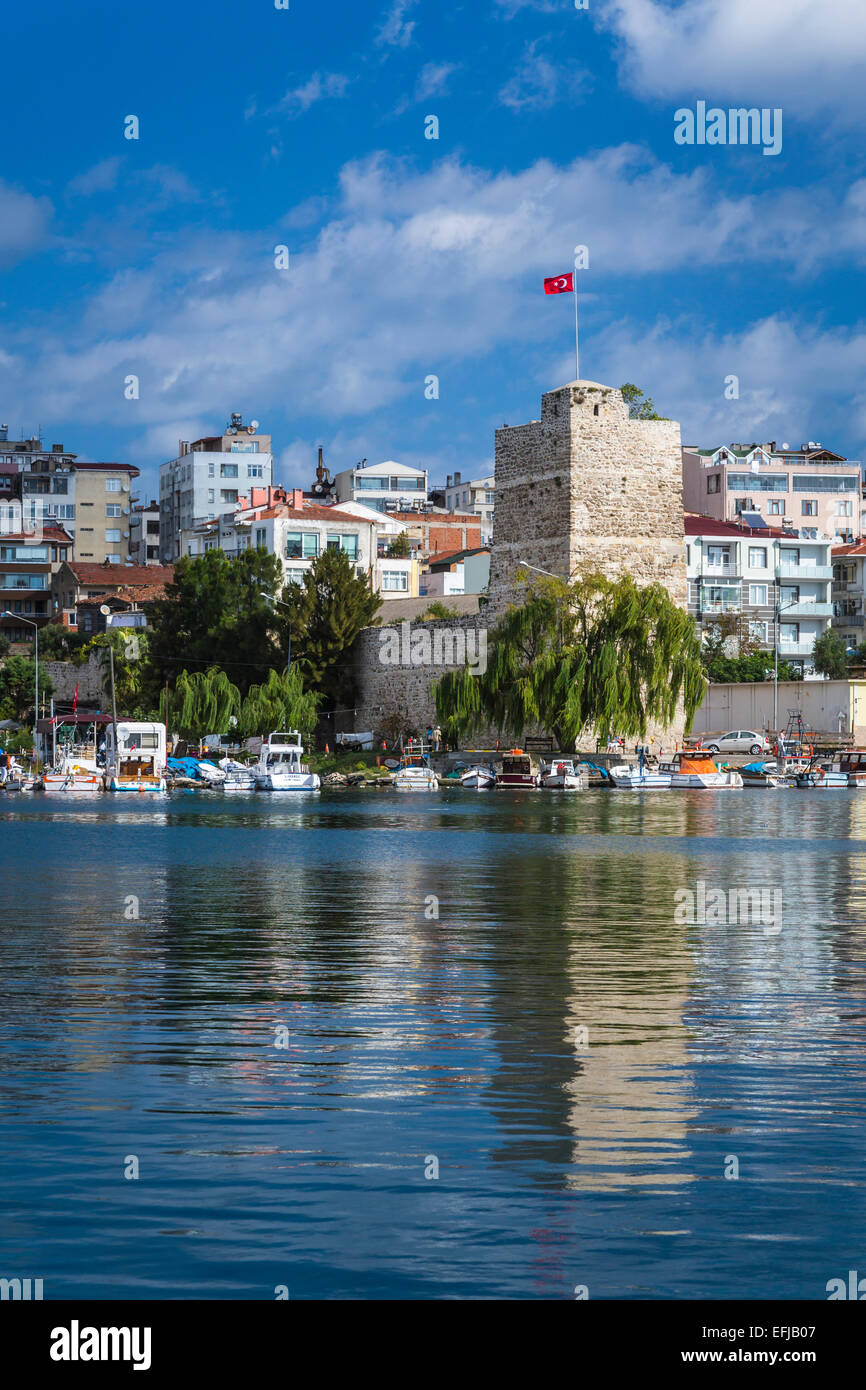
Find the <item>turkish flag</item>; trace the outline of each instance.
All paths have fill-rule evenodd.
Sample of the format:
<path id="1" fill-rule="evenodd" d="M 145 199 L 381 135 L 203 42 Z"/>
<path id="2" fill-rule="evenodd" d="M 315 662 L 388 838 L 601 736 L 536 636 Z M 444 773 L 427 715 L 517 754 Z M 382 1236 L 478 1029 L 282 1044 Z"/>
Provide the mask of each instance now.
<path id="1" fill-rule="evenodd" d="M 546 278 L 544 281 L 544 288 L 545 294 L 556 294 L 573 291 L 573 273 L 571 273 L 552 278 Z"/>

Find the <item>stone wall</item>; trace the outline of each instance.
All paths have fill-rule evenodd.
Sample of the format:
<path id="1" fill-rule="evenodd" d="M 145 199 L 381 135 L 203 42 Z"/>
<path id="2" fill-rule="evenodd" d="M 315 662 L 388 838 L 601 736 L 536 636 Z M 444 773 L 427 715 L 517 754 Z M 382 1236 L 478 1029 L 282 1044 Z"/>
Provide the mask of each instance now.
<path id="1" fill-rule="evenodd" d="M 661 582 L 682 607 L 687 595 L 683 519 L 680 427 L 676 421 L 631 421 L 620 390 L 581 380 L 543 395 L 541 420 L 496 431 L 496 499 L 488 618 L 502 610 L 515 596 L 515 575 L 522 561 L 565 577 L 584 564 L 614 578 L 628 571 L 641 583 Z"/>
<path id="2" fill-rule="evenodd" d="M 541 420 L 496 430 L 496 491 L 489 599 L 477 615 L 440 623 L 414 624 L 412 629 L 494 625 L 509 603 L 520 599 L 516 576 L 522 562 L 565 577 L 584 565 L 614 578 L 628 572 L 641 584 L 662 582 L 676 603 L 685 608 L 687 596 L 682 491 L 680 427 L 676 421 L 631 421 L 620 390 L 579 380 L 543 395 Z M 385 710 L 405 711 L 409 722 L 421 730 L 436 719 L 429 687 L 449 666 L 385 665 L 381 662 L 379 629 L 367 629 L 356 646 L 357 709 L 342 716 L 345 731 L 375 729 Z M 648 739 L 669 749 L 683 734 L 681 716 L 671 730 L 648 729 Z M 583 745 L 594 749 L 594 736 Z"/>
<path id="3" fill-rule="evenodd" d="M 49 674 L 54 684 L 54 699 L 62 701 L 72 701 L 78 685 L 78 700 L 80 705 L 106 709 L 110 698 L 107 692 L 102 670 L 95 657 L 91 655 L 86 663 L 79 666 L 70 662 L 50 661 L 40 662 L 40 670 Z"/>

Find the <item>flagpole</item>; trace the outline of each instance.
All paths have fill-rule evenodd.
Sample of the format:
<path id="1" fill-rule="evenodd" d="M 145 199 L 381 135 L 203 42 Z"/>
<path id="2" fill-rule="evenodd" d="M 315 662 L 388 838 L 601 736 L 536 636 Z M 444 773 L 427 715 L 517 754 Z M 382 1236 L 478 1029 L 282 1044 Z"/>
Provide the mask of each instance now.
<path id="1" fill-rule="evenodd" d="M 575 316 L 575 346 L 576 380 L 580 380 L 579 361 L 579 336 L 578 313 L 577 274 L 577 261 L 575 256 L 573 279 L 574 306 Z"/>

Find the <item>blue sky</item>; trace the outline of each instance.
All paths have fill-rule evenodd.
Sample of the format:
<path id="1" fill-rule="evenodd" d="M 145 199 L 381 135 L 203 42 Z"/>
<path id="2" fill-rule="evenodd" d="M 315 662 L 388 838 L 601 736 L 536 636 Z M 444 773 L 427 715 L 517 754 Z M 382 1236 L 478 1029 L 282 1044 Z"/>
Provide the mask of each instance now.
<path id="1" fill-rule="evenodd" d="M 581 375 L 610 384 L 635 380 L 683 427 L 684 442 L 815 439 L 852 457 L 866 456 L 866 329 L 864 325 L 866 9 L 861 0 L 595 0 L 476 0 L 470 5 L 417 0 L 294 0 L 282 11 L 270 0 L 125 6 L 51 1 L 5 17 L 9 69 L 0 168 L 0 418 L 93 459 L 124 459 L 143 469 L 142 491 L 154 492 L 158 463 L 175 454 L 177 441 L 220 430 L 234 409 L 272 433 L 282 482 L 309 485 L 319 443 L 333 469 L 391 458 L 428 467 L 434 479 L 489 470 L 495 426 L 538 417 L 541 393 L 574 377 L 571 299 L 543 296 L 542 278 L 569 270 L 575 244 L 588 245 L 591 265 L 581 276 Z M 676 145 L 673 112 L 698 102 L 783 109 L 783 151 L 767 158 L 759 147 Z M 274 268 L 274 246 L 289 246 L 290 269 Z M 139 117 L 140 139 L 124 139 L 124 117 Z M 124 398 L 126 375 L 140 377 L 139 400 Z M 439 117 L 440 139 L 424 140 L 426 116 Z M 425 400 L 425 377 L 439 376 L 439 400 Z M 739 398 L 725 399 L 725 377 L 738 376 Z"/>

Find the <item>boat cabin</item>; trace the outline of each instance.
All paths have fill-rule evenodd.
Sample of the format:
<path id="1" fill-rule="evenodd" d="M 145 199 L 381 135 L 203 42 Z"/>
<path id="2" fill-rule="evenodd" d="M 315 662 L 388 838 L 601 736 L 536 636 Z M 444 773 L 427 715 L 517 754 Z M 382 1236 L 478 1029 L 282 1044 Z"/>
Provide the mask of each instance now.
<path id="1" fill-rule="evenodd" d="M 106 763 L 120 782 L 159 778 L 163 777 L 166 764 L 166 725 L 161 723 L 118 721 L 116 726 L 117 746 L 115 750 L 115 725 L 109 724 L 106 730 Z"/>
<path id="2" fill-rule="evenodd" d="M 535 786 L 538 769 L 529 754 L 520 749 L 513 749 L 502 754 L 502 769 L 497 775 L 497 786 Z"/>
<path id="3" fill-rule="evenodd" d="M 270 734 L 266 743 L 262 747 L 260 758 L 261 765 L 267 768 L 281 768 L 289 772 L 308 773 L 310 768 L 301 761 L 304 750 L 298 729 L 285 732 L 275 732 Z"/>
<path id="4" fill-rule="evenodd" d="M 687 749 L 676 752 L 667 760 L 660 762 L 659 769 L 664 772 L 669 772 L 674 775 L 681 775 L 704 774 L 719 771 L 718 767 L 715 761 L 715 755 L 706 750 L 696 749 Z"/>

